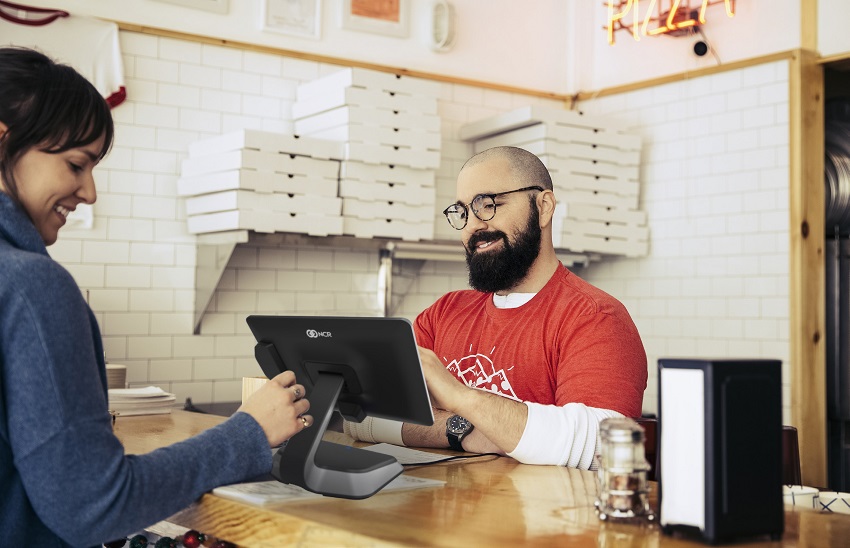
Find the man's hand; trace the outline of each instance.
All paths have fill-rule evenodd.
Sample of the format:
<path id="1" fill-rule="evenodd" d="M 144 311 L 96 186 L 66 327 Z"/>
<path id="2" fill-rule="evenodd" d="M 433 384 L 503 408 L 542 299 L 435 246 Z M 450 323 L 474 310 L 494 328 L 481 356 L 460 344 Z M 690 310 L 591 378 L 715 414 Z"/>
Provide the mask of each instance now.
<path id="1" fill-rule="evenodd" d="M 457 409 L 457 404 L 465 395 L 471 389 L 467 387 L 451 374 L 433 351 L 422 347 L 418 347 L 423 373 L 427 384 L 433 407 L 441 409 L 452 410 Z"/>
<path id="2" fill-rule="evenodd" d="M 402 431 L 403 440 L 406 445 L 425 447 L 444 447 L 448 444 L 445 434 L 445 421 L 450 415 L 459 414 L 471 422 L 476 427 L 462 442 L 464 449 L 470 452 L 496 452 L 505 454 L 514 450 L 524 431 L 527 415 L 527 408 L 524 403 L 466 386 L 447 370 L 442 362 L 433 351 L 419 346 L 419 353 L 424 375 L 435 412 L 435 423 L 431 428 L 405 424 Z"/>

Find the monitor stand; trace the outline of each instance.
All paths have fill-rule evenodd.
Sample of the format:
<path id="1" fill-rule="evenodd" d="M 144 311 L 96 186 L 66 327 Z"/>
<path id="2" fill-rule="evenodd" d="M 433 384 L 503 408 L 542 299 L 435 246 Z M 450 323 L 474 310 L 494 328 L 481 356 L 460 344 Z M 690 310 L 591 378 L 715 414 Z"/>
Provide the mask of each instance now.
<path id="1" fill-rule="evenodd" d="M 284 483 L 294 484 L 316 493 L 340 498 L 359 499 L 370 497 L 403 472 L 403 466 L 393 457 L 375 452 L 322 440 L 345 381 L 343 375 L 331 373 L 319 373 L 314 383 L 314 388 L 307 396 L 310 403 L 309 413 L 314 417 L 314 424 L 291 438 L 274 456 L 272 474 L 274 478 Z"/>

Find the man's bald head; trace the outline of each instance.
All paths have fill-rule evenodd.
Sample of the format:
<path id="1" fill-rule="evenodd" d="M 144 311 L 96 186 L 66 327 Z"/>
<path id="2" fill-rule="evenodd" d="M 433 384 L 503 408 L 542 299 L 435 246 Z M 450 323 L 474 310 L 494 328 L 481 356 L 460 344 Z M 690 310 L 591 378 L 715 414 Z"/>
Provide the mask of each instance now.
<path id="1" fill-rule="evenodd" d="M 539 185 L 548 190 L 553 190 L 551 177 L 546 167 L 536 155 L 526 150 L 517 147 L 507 146 L 500 146 L 485 150 L 471 157 L 460 170 L 496 159 L 501 159 L 507 162 L 517 181 L 530 185 Z"/>

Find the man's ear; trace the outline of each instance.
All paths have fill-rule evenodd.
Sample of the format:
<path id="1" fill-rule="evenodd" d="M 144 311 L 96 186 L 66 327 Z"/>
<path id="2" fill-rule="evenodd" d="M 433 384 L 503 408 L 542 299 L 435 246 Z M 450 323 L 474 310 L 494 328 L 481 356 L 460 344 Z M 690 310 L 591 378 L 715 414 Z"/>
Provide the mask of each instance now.
<path id="1" fill-rule="evenodd" d="M 537 203 L 539 210 L 539 222 L 541 229 L 551 223 L 554 213 L 556 205 L 556 200 L 552 190 L 545 190 L 537 196 Z"/>

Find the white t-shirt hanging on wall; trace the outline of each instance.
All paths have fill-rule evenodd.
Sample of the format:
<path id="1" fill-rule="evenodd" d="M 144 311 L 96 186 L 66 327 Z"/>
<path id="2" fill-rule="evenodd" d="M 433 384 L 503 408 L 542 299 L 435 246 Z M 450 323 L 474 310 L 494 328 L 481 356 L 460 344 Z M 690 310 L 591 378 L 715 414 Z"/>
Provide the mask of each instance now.
<path id="1" fill-rule="evenodd" d="M 70 15 L 58 18 L 46 24 L 40 24 L 37 16 L 24 18 L 25 24 L 9 21 L 6 17 L 23 18 L 17 13 L 4 12 L 5 17 L 0 16 L 0 45 L 14 45 L 28 47 L 38 50 L 55 60 L 73 67 L 97 88 L 113 108 L 123 102 L 126 96 L 123 73 L 123 65 L 118 36 L 118 26 L 114 23 L 89 17 Z"/>

